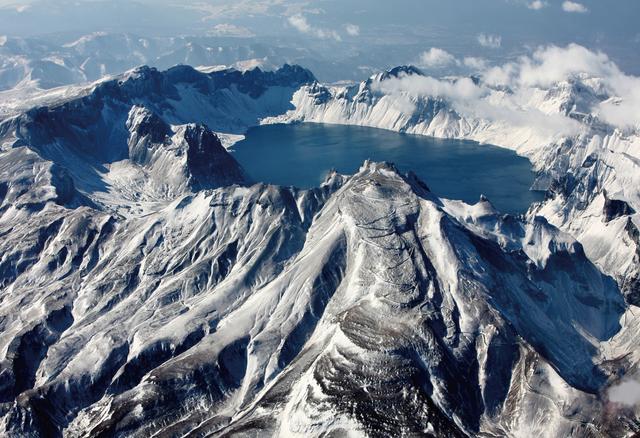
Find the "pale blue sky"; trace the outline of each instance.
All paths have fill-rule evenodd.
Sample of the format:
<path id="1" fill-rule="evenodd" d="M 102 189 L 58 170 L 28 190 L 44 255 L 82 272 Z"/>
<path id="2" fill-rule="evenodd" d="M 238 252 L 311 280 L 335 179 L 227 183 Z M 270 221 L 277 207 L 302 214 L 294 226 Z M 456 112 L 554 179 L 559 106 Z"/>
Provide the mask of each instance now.
<path id="1" fill-rule="evenodd" d="M 0 34 L 19 36 L 34 36 L 56 33 L 72 35 L 96 31 L 128 32 L 143 36 L 201 34 L 254 36 L 261 42 L 310 48 L 343 60 L 349 58 L 373 68 L 412 62 L 424 51 L 432 47 L 442 48 L 458 57 L 475 56 L 497 61 L 515 57 L 538 46 L 550 44 L 563 45 L 573 42 L 604 51 L 628 73 L 640 74 L 640 0 L 453 0 L 444 2 L 440 0 L 200 0 L 30 0 L 0 0 Z"/>

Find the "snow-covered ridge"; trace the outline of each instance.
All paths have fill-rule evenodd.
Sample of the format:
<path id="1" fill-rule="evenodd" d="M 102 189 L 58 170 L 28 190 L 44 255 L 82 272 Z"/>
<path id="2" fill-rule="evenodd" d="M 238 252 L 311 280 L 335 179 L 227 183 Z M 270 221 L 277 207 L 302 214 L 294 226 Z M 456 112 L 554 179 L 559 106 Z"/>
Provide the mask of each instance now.
<path id="1" fill-rule="evenodd" d="M 247 188 L 237 186 L 182 196 L 163 209 L 146 216 L 126 220 L 88 208 L 71 209 L 53 204 L 39 211 L 5 210 L 0 221 L 0 230 L 13 238 L 3 240 L 3 289 L 12 296 L 0 305 L 2 318 L 3 382 L 3 427 L 6 434 L 43 436 L 53 429 L 72 436 L 168 433 L 242 433 L 285 436 L 316 436 L 348 429 L 363 435 L 433 432 L 453 436 L 480 433 L 518 435 L 521 430 L 578 436 L 596 426 L 615 434 L 630 429 L 601 417 L 606 401 L 599 391 L 617 376 L 610 368 L 592 364 L 615 360 L 616 368 L 630 366 L 617 358 L 617 347 L 606 355 L 593 346 L 608 341 L 618 332 L 625 303 L 615 284 L 590 263 L 576 242 L 541 219 L 532 224 L 498 214 L 483 200 L 474 206 L 439 199 L 413 176 L 403 177 L 392 166 L 368 162 L 350 179 L 333 174 L 320 189 L 301 191 L 258 184 Z M 364 414 L 382 406 L 377 416 Z M 44 233 L 48 238 L 43 247 L 38 243 Z"/>
<path id="2" fill-rule="evenodd" d="M 583 242 L 588 255 L 609 274 L 618 279 L 633 302 L 640 303 L 640 292 L 638 288 L 640 243 L 637 237 L 640 218 L 635 212 L 640 211 L 640 119 L 635 120 L 635 126 L 614 124 L 619 118 L 611 108 L 624 97 L 611 94 L 621 90 L 617 82 L 629 81 L 630 85 L 640 86 L 640 79 L 624 77 L 602 78 L 583 73 L 569 75 L 566 79 L 541 85 L 516 82 L 508 86 L 491 83 L 490 72 L 480 77 L 437 79 L 427 76 L 415 67 L 399 67 L 388 72 L 378 74 L 355 86 L 335 87 L 314 84 L 303 87 L 295 93 L 292 103 L 296 107 L 284 115 L 262 121 L 266 123 L 298 121 L 362 125 L 434 137 L 467 139 L 513 149 L 530 159 L 539 176 L 536 189 L 548 190 L 548 200 L 530 211 L 530 217 L 541 215 Z M 624 205 L 625 214 L 610 216 L 605 207 L 611 201 Z M 626 110 L 633 111 L 635 89 L 630 86 Z"/>
<path id="3" fill-rule="evenodd" d="M 243 171 L 227 154 L 221 152 L 220 139 L 210 129 L 236 137 L 265 117 L 280 114 L 291 108 L 291 96 L 302 85 L 316 80 L 310 72 L 297 66 L 286 65 L 274 72 L 264 72 L 258 69 L 242 72 L 230 69 L 208 73 L 203 73 L 184 65 L 162 72 L 146 67 L 135 69 L 121 76 L 78 89 L 63 97 L 56 93 L 37 99 L 39 105 L 0 122 L 0 140 L 9 154 L 34 153 L 36 157 L 56 166 L 71 177 L 78 195 L 74 202 L 103 206 L 125 212 L 146 211 L 145 204 L 171 200 L 188 190 L 212 188 L 244 180 Z"/>
<path id="4" fill-rule="evenodd" d="M 608 233 L 622 225 L 630 237 L 638 205 L 614 187 L 623 179 L 604 159 L 620 155 L 613 142 L 606 153 L 593 138 L 621 135 L 605 123 L 582 116 L 578 135 L 522 148 L 546 177 L 550 198 L 525 218 L 503 216 L 484 198 L 474 205 L 439 198 L 412 174 L 402 175 L 390 164 L 366 162 L 354 176 L 331 174 L 320 188 L 304 190 L 249 183 L 214 131 L 239 135 L 252 125 L 278 120 L 314 120 L 305 110 L 321 116 L 343 107 L 363 116 L 377 114 L 376 105 L 386 100 L 390 119 L 405 120 L 403 113 L 391 112 L 393 99 L 414 109 L 405 125 L 472 126 L 444 96 L 400 100 L 380 83 L 421 75 L 415 68 L 401 68 L 379 75 L 355 88 L 334 88 L 318 85 L 308 71 L 289 65 L 276 72 L 199 71 L 181 66 L 163 73 L 146 67 L 84 88 L 13 116 L 0 123 L 0 431 L 6 436 L 149 436 L 154 434 L 252 436 L 403 435 L 584 436 L 594 432 L 620 437 L 637 432 L 638 408 L 609 403 L 607 390 L 638 370 L 637 335 L 640 314 L 632 304 L 634 283 L 624 290 L 601 269 L 608 260 L 613 271 L 638 267 L 624 258 L 627 248 L 607 241 Z M 603 237 L 601 257 L 573 235 L 580 220 L 602 224 L 599 229 L 578 228 Z M 473 130 L 510 136 L 509 125 L 484 120 Z M 462 90 L 428 80 L 428 87 L 473 97 L 465 79 Z M 554 214 L 563 214 L 562 230 L 553 224 Z"/>

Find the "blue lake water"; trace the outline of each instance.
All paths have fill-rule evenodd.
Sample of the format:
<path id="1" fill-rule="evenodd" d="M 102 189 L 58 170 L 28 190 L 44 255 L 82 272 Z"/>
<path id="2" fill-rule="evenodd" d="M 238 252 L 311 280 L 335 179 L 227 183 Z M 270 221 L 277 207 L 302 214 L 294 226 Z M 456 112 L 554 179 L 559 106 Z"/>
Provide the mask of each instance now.
<path id="1" fill-rule="evenodd" d="M 483 193 L 501 211 L 507 213 L 524 213 L 531 203 L 542 199 L 542 193 L 529 190 L 535 177 L 528 160 L 507 149 L 467 141 L 435 139 L 430 137 L 402 134 L 379 129 L 351 126 L 304 123 L 287 125 L 268 125 L 251 128 L 246 135 L 246 139 L 233 146 L 233 154 L 254 180 L 281 185 L 309 188 L 317 186 L 321 183 L 329 170 L 335 169 L 341 173 L 350 174 L 355 173 L 366 159 L 393 162 L 402 171 L 413 170 L 438 196 L 451 199 L 460 199 L 474 204 Z"/>

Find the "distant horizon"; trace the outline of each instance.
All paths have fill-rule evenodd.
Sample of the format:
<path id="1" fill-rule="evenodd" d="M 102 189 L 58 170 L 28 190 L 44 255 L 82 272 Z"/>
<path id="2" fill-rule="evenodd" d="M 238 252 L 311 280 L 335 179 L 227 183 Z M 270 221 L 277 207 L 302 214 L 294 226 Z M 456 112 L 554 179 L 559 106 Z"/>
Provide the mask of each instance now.
<path id="1" fill-rule="evenodd" d="M 390 4 L 379 2 L 324 0 L 308 1 L 298 0 L 186 1 L 178 5 L 168 1 L 82 0 L 78 1 L 40 0 L 20 1 L 0 0 L 0 34 L 7 36 L 68 42 L 83 35 L 99 32 L 114 34 L 125 33 L 143 38 L 166 37 L 217 37 L 229 42 L 269 45 L 286 48 L 293 53 L 301 48 L 317 54 L 318 58 L 337 65 L 336 70 L 350 73 L 357 69 L 369 72 L 397 65 L 418 65 L 422 53 L 435 46 L 459 58 L 474 57 L 498 64 L 531 53 L 538 47 L 552 45 L 562 47 L 574 42 L 594 51 L 603 51 L 626 73 L 640 75 L 640 31 L 637 27 L 637 19 L 640 15 L 640 1 L 622 0 L 611 3 L 594 0 L 575 1 L 505 0 L 459 0 L 455 9 L 434 0 L 400 0 Z M 437 68 L 436 74 L 445 74 L 451 66 Z M 353 79 L 353 74 L 344 74 L 344 79 Z"/>

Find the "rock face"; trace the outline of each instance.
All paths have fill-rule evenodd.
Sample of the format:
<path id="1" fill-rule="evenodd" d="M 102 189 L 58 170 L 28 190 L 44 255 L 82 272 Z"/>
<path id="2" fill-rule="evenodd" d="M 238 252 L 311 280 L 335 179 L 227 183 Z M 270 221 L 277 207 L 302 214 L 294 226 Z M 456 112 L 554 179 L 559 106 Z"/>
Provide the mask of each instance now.
<path id="1" fill-rule="evenodd" d="M 243 171 L 202 118 L 218 126 L 241 126 L 259 116 L 237 117 L 231 109 L 249 108 L 271 114 L 290 106 L 274 98 L 291 92 L 284 84 L 302 70 L 285 67 L 283 79 L 259 71 L 251 81 L 230 71 L 223 81 L 183 67 L 168 74 L 145 68 L 82 92 L 80 96 L 28 111 L 0 123 L 0 434 L 11 437 L 88 436 L 575 436 L 625 436 L 637 432 L 637 409 L 609 403 L 606 388 L 638 369 L 640 318 L 629 304 L 631 294 L 589 257 L 582 244 L 541 216 L 504 217 L 483 197 L 475 206 L 440 198 L 412 174 L 402 175 L 390 164 L 368 162 L 352 177 L 332 173 L 320 187 L 308 191 L 247 182 Z M 632 216 L 621 216 L 626 239 L 639 241 Z M 568 179 L 555 196 L 573 200 L 577 184 Z M 191 118 L 203 108 L 212 112 Z M 588 169 L 599 168 L 599 158 Z"/>
<path id="2" fill-rule="evenodd" d="M 607 198 L 605 192 L 605 201 L 603 210 L 604 218 L 605 222 L 610 222 L 618 218 L 635 214 L 634 209 L 626 202 L 621 200 L 611 199 Z"/>

